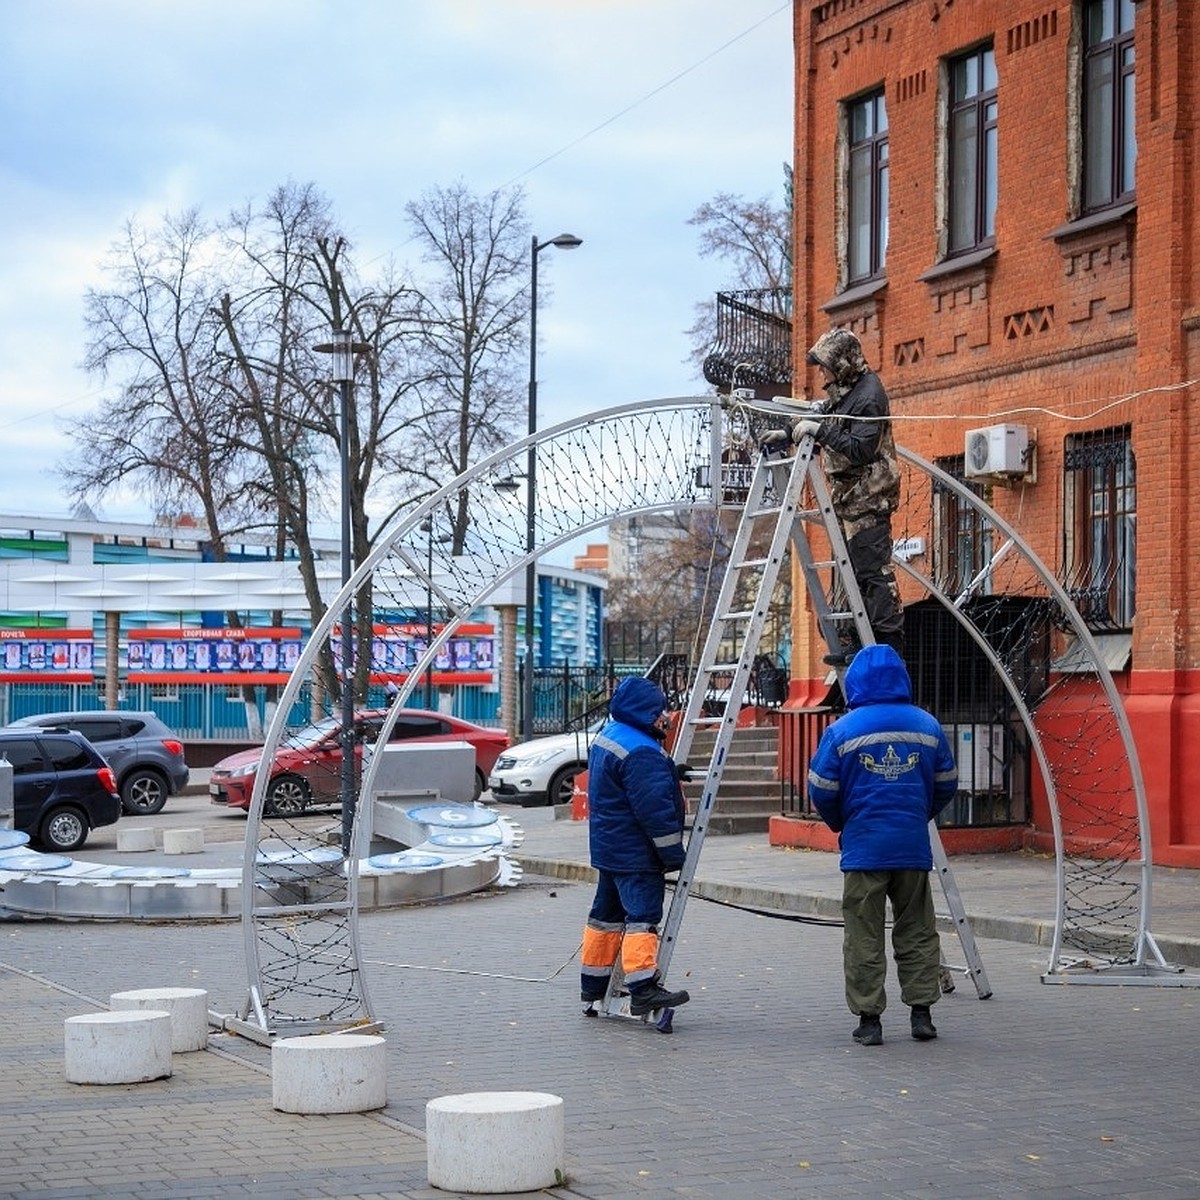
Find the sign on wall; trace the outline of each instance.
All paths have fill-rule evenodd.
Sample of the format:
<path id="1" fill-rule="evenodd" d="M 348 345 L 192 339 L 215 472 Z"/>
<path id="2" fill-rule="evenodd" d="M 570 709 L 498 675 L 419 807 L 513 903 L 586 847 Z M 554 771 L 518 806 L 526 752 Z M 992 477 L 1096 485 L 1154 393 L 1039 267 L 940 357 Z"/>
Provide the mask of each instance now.
<path id="1" fill-rule="evenodd" d="M 56 682 L 89 683 L 93 680 L 94 643 L 92 630 L 88 629 L 4 628 L 0 630 L 0 682 Z"/>

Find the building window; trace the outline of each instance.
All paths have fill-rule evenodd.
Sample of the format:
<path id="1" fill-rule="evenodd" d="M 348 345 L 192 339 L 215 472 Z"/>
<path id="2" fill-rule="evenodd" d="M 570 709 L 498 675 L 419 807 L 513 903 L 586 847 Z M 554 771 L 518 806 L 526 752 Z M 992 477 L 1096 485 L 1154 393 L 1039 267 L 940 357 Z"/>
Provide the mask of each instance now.
<path id="1" fill-rule="evenodd" d="M 885 267 L 888 233 L 888 127 L 884 94 L 880 92 L 848 104 L 849 159 L 848 170 L 848 235 L 847 258 L 849 282 L 856 283 L 880 276 Z"/>
<path id="2" fill-rule="evenodd" d="M 1136 554 L 1136 480 L 1129 426 L 1066 438 L 1064 466 L 1064 585 L 1090 629 L 1098 631 L 1130 629 L 1135 612 Z"/>
<path id="3" fill-rule="evenodd" d="M 935 480 L 933 487 L 933 579 L 940 591 L 949 596 L 959 596 L 990 562 L 992 555 L 991 528 L 980 511 L 962 499 L 957 492 Z M 966 481 L 964 455 L 936 459 L 936 465 L 974 494 L 984 498 L 984 489 L 975 483 Z M 976 594 L 991 594 L 991 578 L 984 580 Z"/>
<path id="4" fill-rule="evenodd" d="M 993 240 L 997 195 L 997 82 L 994 49 L 987 47 L 952 61 L 949 66 L 950 99 L 948 133 L 949 180 L 949 254 L 958 254 L 990 244 Z"/>
<path id="5" fill-rule="evenodd" d="M 1083 8 L 1084 54 L 1082 100 L 1083 136 L 1083 207 L 1088 213 L 1128 201 L 1133 196 L 1136 153 L 1136 134 L 1134 116 L 1134 0 L 1086 0 Z"/>

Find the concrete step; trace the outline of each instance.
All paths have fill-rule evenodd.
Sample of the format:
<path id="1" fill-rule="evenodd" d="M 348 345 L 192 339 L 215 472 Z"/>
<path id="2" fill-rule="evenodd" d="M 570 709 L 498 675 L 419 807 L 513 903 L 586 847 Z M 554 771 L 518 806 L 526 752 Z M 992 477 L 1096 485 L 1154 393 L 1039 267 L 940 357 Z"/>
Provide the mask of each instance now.
<path id="1" fill-rule="evenodd" d="M 777 808 L 767 812 L 728 813 L 720 811 L 717 805 L 710 814 L 707 831 L 708 835 L 723 836 L 750 833 L 765 833 L 769 828 L 770 818 L 778 814 Z"/>
<path id="2" fill-rule="evenodd" d="M 773 780 L 778 777 L 775 762 L 766 763 L 746 762 L 731 760 L 726 763 L 723 772 L 723 780 Z M 702 777 L 708 766 L 707 761 L 698 764 L 692 763 L 693 780 Z"/>

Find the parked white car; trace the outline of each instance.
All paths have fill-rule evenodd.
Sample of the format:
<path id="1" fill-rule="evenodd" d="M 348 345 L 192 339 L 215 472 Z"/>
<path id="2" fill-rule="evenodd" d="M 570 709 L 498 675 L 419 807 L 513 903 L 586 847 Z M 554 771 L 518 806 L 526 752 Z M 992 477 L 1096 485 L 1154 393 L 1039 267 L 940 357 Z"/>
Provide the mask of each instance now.
<path id="1" fill-rule="evenodd" d="M 521 805 L 526 807 L 570 803 L 576 776 L 586 768 L 591 739 L 604 722 L 599 722 L 587 730 L 538 738 L 513 746 L 502 752 L 491 772 L 488 783 L 493 798 L 496 802 Z"/>

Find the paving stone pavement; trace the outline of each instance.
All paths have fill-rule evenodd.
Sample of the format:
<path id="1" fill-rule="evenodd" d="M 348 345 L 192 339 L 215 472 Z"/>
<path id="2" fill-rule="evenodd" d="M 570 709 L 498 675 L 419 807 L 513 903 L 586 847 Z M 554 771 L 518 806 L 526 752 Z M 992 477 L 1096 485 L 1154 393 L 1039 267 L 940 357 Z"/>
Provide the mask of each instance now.
<path id="1" fill-rule="evenodd" d="M 1045 986 L 1046 948 L 1028 936 L 1052 915 L 1053 863 L 1016 856 L 951 860 L 995 995 L 984 1002 L 963 982 L 934 1009 L 938 1041 L 914 1042 L 892 977 L 883 1047 L 856 1047 L 842 996 L 839 928 L 829 919 L 840 884 L 835 856 L 771 849 L 762 838 L 709 838 L 698 876 L 724 899 L 808 919 L 787 921 L 695 898 L 689 905 L 669 977 L 693 993 L 669 1037 L 639 1023 L 581 1018 L 577 948 L 592 891 L 580 866 L 587 832 L 544 811 L 514 814 L 526 827 L 526 878 L 519 887 L 454 901 L 362 915 L 362 949 L 371 995 L 388 1041 L 388 1107 L 375 1115 L 297 1116 L 272 1110 L 268 1047 L 215 1031 L 208 1051 L 176 1056 L 171 1079 L 130 1086 L 84 1087 L 64 1081 L 62 1020 L 106 1005 L 112 991 L 155 986 L 203 986 L 218 1014 L 241 1008 L 246 990 L 242 931 L 236 922 L 137 924 L 26 922 L 0 923 L 0 992 L 7 1018 L 0 1030 L 0 1197 L 400 1197 L 418 1200 L 454 1195 L 428 1187 L 423 1136 L 425 1103 L 438 1095 L 477 1090 L 545 1090 L 565 1098 L 568 1183 L 539 1195 L 592 1200 L 740 1200 L 747 1197 L 1200 1197 L 1200 1088 L 1195 1036 L 1200 992 L 1191 988 Z M 1165 940 L 1186 950 L 1200 925 L 1200 882 L 1193 873 L 1154 873 Z M 979 929 L 990 918 L 1013 935 L 1003 940 Z M 960 960 L 956 939 L 943 935 L 947 961 Z"/>

